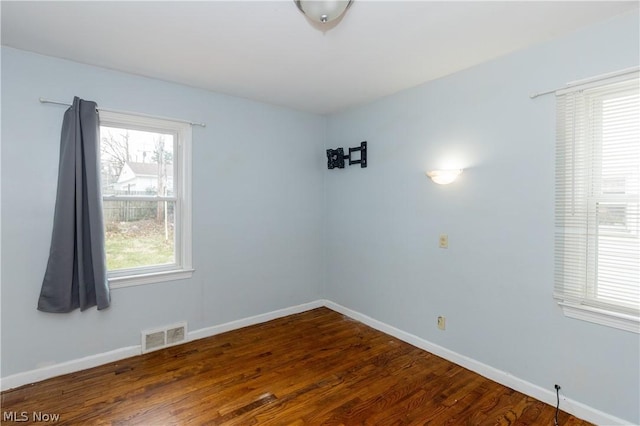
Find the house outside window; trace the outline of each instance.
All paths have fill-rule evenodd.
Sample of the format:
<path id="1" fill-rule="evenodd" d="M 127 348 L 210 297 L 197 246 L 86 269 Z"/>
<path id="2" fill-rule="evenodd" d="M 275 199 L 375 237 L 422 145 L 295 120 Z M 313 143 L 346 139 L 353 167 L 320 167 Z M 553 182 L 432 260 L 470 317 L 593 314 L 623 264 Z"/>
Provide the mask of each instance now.
<path id="1" fill-rule="evenodd" d="M 191 251 L 191 126 L 185 123 L 105 111 L 100 111 L 100 126 L 101 184 L 105 230 L 105 245 L 109 281 L 112 288 L 188 278 L 192 275 Z"/>

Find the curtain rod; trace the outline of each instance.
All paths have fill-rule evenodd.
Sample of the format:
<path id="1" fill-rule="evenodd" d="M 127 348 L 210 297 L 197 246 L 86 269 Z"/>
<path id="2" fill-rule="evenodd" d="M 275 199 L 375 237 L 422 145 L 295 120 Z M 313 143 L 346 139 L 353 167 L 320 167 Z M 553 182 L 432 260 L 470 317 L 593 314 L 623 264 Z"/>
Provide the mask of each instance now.
<path id="1" fill-rule="evenodd" d="M 532 99 L 542 96 L 554 93 L 559 90 L 570 89 L 571 87 L 578 86 L 589 83 L 595 82 L 614 77 L 633 73 L 639 71 L 640 67 L 636 66 L 621 70 L 600 75 L 584 79 L 574 81 L 567 83 L 565 87 L 555 89 L 542 92 L 533 93 L 528 96 Z"/>
<path id="2" fill-rule="evenodd" d="M 119 113 L 127 114 L 150 118 L 162 119 L 179 122 L 185 123 L 189 124 L 193 126 L 197 126 L 206 127 L 206 124 L 180 119 L 171 118 L 151 115 L 142 113 L 127 111 L 110 109 L 98 107 L 97 110 L 100 111 Z M 47 99 L 40 97 L 39 100 L 40 103 L 47 103 L 66 106 L 71 106 L 71 103 L 63 102 Z"/>

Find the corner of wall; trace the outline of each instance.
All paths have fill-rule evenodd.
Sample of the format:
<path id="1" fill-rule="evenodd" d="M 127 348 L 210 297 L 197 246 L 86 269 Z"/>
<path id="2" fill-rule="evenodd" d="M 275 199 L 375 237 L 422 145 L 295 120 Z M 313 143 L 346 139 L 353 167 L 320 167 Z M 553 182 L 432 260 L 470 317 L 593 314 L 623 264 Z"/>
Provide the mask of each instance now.
<path id="1" fill-rule="evenodd" d="M 322 201 L 322 208 L 323 208 L 321 225 L 322 229 L 322 251 L 321 266 L 322 270 L 321 285 L 319 296 L 322 299 L 327 297 L 328 264 L 327 245 L 327 198 L 327 170 L 324 166 L 324 160 L 323 160 L 321 165 L 322 175 L 322 189 L 321 193 Z M 323 115 L 324 124 L 323 126 L 323 155 L 328 146 L 329 122 L 329 118 L 327 115 Z"/>

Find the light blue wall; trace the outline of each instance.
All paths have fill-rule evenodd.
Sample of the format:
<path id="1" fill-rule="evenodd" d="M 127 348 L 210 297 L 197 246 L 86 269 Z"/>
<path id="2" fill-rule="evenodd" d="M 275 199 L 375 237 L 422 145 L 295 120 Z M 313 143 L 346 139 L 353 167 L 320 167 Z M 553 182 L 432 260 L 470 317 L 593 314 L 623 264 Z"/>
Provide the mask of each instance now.
<path id="1" fill-rule="evenodd" d="M 554 97 L 528 99 L 529 92 L 561 87 L 565 82 L 639 64 L 638 17 L 626 16 L 328 118 L 9 49 L 2 48 L 2 314 L 2 377 L 50 363 L 66 361 L 139 343 L 139 330 L 186 319 L 194 330 L 324 297 L 545 388 L 561 383 L 565 396 L 638 424 L 640 340 L 637 335 L 565 318 L 552 299 L 553 236 Z M 114 290 L 111 309 L 59 315 L 39 313 L 35 308 L 48 253 L 56 185 L 59 136 L 63 107 L 38 104 L 38 96 L 70 101 L 73 95 L 97 101 L 102 106 L 207 122 L 207 128 L 194 127 L 194 277 L 190 280 Z M 356 146 L 362 140 L 369 141 L 369 168 L 325 171 L 323 147 Z M 425 178 L 424 171 L 449 165 L 466 168 L 459 182 L 442 188 Z M 450 249 L 437 249 L 438 234 L 449 234 Z M 437 315 L 448 317 L 445 333 L 435 327 Z"/>
<path id="2" fill-rule="evenodd" d="M 552 391 L 554 383 L 560 384 L 566 397 L 639 424 L 640 340 L 638 335 L 564 317 L 552 298 L 553 274 L 553 235 L 555 104 L 553 95 L 531 100 L 528 93 L 561 87 L 569 81 L 639 65 L 639 26 L 637 13 L 603 23 L 556 41 L 525 50 L 369 104 L 328 117 L 327 147 L 354 146 L 367 139 L 369 167 L 327 171 L 326 177 L 327 263 L 326 298 Z M 454 166 L 466 168 L 460 180 L 449 186 L 434 185 L 423 173 L 427 170 Z M 449 249 L 438 249 L 439 233 L 449 234 Z M 447 330 L 443 332 L 436 328 L 436 316 L 447 317 Z"/>
<path id="3" fill-rule="evenodd" d="M 59 363 L 140 343 L 140 330 L 187 319 L 191 331 L 319 299 L 322 286 L 322 245 L 324 145 L 326 118 L 218 94 L 2 47 L 2 330 L 1 377 L 30 370 L 48 363 Z M 114 290 L 112 307 L 106 311 L 91 310 L 66 314 L 47 314 L 35 310 L 48 255 L 56 189 L 61 121 L 65 107 L 39 104 L 39 96 L 70 102 L 75 94 L 105 107 L 206 122 L 207 128 L 193 127 L 193 262 L 196 272 L 191 280 L 179 281 Z"/>

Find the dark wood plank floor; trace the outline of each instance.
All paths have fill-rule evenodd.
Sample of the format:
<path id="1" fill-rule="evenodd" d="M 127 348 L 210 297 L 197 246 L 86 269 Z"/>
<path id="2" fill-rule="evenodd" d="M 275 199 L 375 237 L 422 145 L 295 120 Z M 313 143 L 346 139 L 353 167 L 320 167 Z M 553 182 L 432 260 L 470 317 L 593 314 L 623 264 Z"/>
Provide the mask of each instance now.
<path id="1" fill-rule="evenodd" d="M 26 413 L 30 421 L 35 413 L 60 414 L 58 424 L 81 425 L 90 424 L 139 425 L 208 424 L 243 425 L 261 424 L 276 425 L 351 425 L 355 424 L 386 425 L 424 424 L 441 425 L 553 425 L 554 408 L 489 380 L 458 366 L 325 308 L 314 310 L 72 374 L 1 393 L 2 412 Z M 589 425 L 561 411 L 559 418 L 561 425 Z"/>

